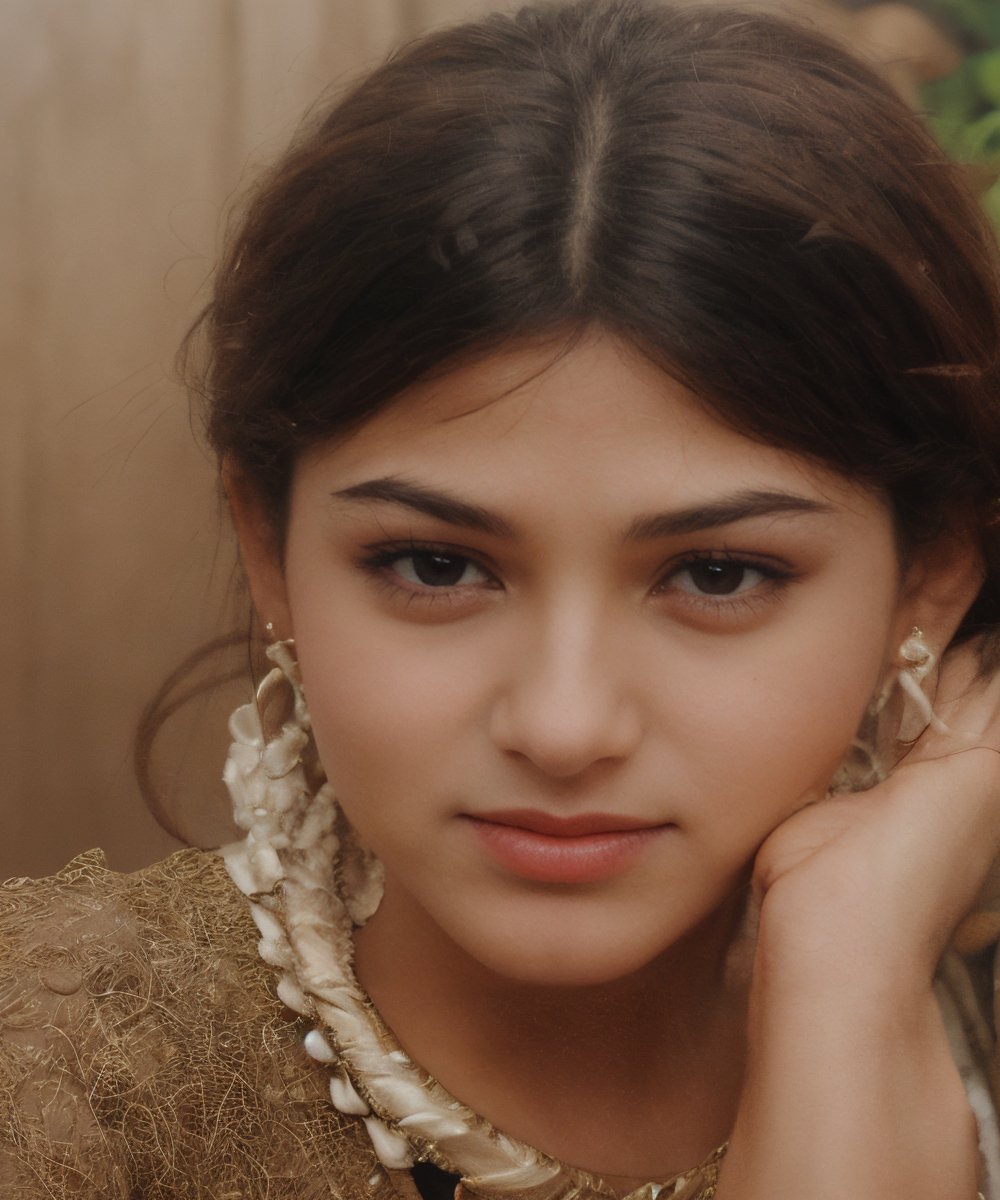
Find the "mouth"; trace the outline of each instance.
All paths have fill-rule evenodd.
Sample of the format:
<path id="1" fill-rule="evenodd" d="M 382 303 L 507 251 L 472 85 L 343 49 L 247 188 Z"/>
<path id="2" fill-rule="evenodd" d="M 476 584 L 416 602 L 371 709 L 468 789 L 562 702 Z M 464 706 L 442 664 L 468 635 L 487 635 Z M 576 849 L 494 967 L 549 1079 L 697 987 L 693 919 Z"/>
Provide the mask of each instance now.
<path id="1" fill-rule="evenodd" d="M 546 883 L 579 884 L 597 882 L 623 873 L 641 857 L 651 842 L 661 837 L 673 825 L 614 814 L 591 813 L 568 817 L 557 817 L 539 810 L 517 809 L 462 815 L 480 845 L 501 868 L 523 879 Z"/>
<path id="2" fill-rule="evenodd" d="M 560 817 L 540 810 L 526 809 L 513 809 L 492 811 L 476 814 L 465 814 L 473 819 L 555 837 L 569 838 L 608 833 L 619 833 L 660 827 L 661 823 L 617 814 L 589 813 L 568 817 Z"/>

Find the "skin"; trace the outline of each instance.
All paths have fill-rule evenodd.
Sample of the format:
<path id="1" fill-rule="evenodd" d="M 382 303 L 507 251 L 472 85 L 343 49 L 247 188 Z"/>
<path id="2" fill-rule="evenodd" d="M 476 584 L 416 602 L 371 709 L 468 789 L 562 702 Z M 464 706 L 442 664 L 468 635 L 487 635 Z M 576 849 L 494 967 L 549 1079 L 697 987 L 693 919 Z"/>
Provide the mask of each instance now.
<path id="1" fill-rule="evenodd" d="M 404 1046 L 450 1090 L 511 1134 L 625 1185 L 685 1168 L 735 1131 L 721 1197 L 737 1200 L 795 1186 L 825 1197 L 798 1151 L 830 1132 L 801 1118 L 800 1088 L 843 1076 L 843 1135 L 822 1186 L 868 1186 L 881 1166 L 841 1164 L 871 1139 L 847 1119 L 867 1093 L 840 1065 L 863 1027 L 884 1070 L 871 1092 L 874 1118 L 890 1093 L 903 1104 L 921 1070 L 941 1095 L 959 1169 L 972 1170 L 964 1099 L 927 1000 L 934 948 L 960 916 L 969 871 L 955 871 L 921 926 L 910 910 L 939 848 L 926 833 L 915 866 L 899 868 L 900 813 L 872 834 L 873 794 L 817 805 L 904 637 L 918 624 L 932 646 L 945 646 L 980 582 L 977 559 L 963 539 L 951 539 L 901 573 L 890 514 L 882 498 L 802 459 L 752 442 L 709 417 L 683 387 L 599 330 L 553 361 L 552 347 L 522 346 L 462 366 L 405 394 L 352 435 L 307 451 L 295 470 L 284 559 L 278 560 L 267 516 L 233 470 L 228 487 L 258 612 L 296 643 L 320 755 L 347 816 L 386 865 L 385 901 L 357 939 L 357 973 Z M 591 884 L 539 883 L 505 869 L 485 849 L 469 817 L 515 806 L 563 816 L 613 812 L 661 827 L 626 869 Z M 979 806 L 954 843 L 955 859 L 997 832 L 993 761 L 971 780 Z M 740 920 L 754 864 L 762 927 L 752 972 L 739 970 Z M 904 995 L 842 989 L 845 960 L 885 981 L 885 956 L 900 967 Z M 428 504 L 427 493 L 475 506 L 484 523 Z M 912 1015 L 903 1040 L 885 1035 L 900 1011 Z M 873 866 L 890 885 L 872 889 Z"/>

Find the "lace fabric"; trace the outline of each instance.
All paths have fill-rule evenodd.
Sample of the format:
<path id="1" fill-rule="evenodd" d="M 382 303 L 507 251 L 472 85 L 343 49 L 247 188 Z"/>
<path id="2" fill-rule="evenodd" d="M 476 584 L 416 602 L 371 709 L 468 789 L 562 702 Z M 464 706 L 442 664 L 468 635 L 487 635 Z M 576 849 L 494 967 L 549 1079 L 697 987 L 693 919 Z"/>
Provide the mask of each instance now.
<path id="1" fill-rule="evenodd" d="M 128 877 L 108 871 L 99 852 L 84 854 L 51 880 L 12 881 L 0 889 L 0 1194 L 7 1200 L 52 1198 L 266 1200 L 395 1200 L 396 1190 L 377 1162 L 363 1129 L 331 1106 L 326 1075 L 301 1052 L 302 1030 L 274 995 L 272 975 L 256 954 L 256 927 L 216 856 L 184 850 L 151 868 Z"/>

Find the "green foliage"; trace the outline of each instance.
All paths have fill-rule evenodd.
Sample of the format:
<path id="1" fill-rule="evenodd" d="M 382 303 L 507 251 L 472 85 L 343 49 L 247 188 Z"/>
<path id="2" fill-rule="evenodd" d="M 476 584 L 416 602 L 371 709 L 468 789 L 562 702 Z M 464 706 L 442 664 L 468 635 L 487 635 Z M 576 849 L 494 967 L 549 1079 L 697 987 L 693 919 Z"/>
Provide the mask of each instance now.
<path id="1" fill-rule="evenodd" d="M 922 97 L 931 127 L 945 150 L 958 161 L 966 163 L 1000 163 L 1000 3 L 996 0 L 926 0 L 927 10 L 940 16 L 974 48 L 954 74 L 924 87 Z M 1000 183 L 996 183 L 983 197 L 988 212 L 1000 232 Z"/>
<path id="2" fill-rule="evenodd" d="M 923 0 L 921 5 L 931 13 L 939 16 L 963 33 L 979 40 L 985 45 L 1000 46 L 1000 9 L 995 0 Z"/>

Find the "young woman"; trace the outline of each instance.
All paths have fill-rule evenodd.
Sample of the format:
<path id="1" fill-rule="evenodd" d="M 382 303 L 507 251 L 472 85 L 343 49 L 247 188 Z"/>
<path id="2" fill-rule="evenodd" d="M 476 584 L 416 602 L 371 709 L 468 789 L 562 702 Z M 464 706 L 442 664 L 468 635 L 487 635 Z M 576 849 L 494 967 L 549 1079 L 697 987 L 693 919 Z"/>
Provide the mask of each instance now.
<path id="1" fill-rule="evenodd" d="M 204 318 L 208 419 L 273 670 L 235 718 L 227 778 L 246 839 L 214 855 L 190 850 L 133 877 L 112 876 L 91 854 L 52 880 L 11 884 L 4 894 L 0 1178 L 8 1196 L 436 1197 L 457 1194 L 554 1200 L 579 1196 L 972 1200 L 996 1170 L 996 1124 L 986 1082 L 991 1033 L 977 1006 L 983 975 L 948 949 L 1000 849 L 1000 691 L 988 634 L 1000 610 L 1000 427 L 996 251 L 976 206 L 913 116 L 865 69 L 817 36 L 749 12 L 587 0 L 529 8 L 430 36 L 401 52 L 318 119 L 259 188 L 237 229 Z"/>

